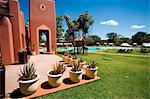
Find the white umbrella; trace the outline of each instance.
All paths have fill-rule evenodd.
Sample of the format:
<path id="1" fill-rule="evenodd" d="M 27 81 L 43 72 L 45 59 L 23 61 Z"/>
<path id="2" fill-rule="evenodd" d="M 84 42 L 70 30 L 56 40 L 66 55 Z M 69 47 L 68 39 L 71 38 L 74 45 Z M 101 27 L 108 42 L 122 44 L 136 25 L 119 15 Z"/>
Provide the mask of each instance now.
<path id="1" fill-rule="evenodd" d="M 142 46 L 145 47 L 150 47 L 150 43 L 142 43 Z"/>
<path id="2" fill-rule="evenodd" d="M 131 46 L 127 43 L 122 43 L 121 46 L 124 47 L 129 47 Z"/>
<path id="3" fill-rule="evenodd" d="M 112 46 L 113 45 L 115 44 L 113 43 L 108 43 L 108 45 Z"/>

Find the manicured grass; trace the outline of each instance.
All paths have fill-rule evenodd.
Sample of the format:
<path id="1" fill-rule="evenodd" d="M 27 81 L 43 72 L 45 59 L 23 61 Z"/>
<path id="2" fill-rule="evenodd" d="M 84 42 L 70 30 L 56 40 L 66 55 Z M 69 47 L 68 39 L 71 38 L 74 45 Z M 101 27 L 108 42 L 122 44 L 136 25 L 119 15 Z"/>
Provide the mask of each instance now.
<path id="1" fill-rule="evenodd" d="M 146 99 L 150 98 L 149 95 L 150 89 L 148 85 L 149 85 L 150 77 L 150 69 L 149 58 L 135 57 L 122 56 L 94 54 L 90 53 L 87 55 L 76 55 L 79 59 L 80 57 L 82 58 L 89 62 L 93 60 L 97 62 L 99 67 L 98 74 L 101 78 L 101 80 L 84 85 L 77 87 L 65 90 L 55 93 L 39 97 L 40 99 L 44 98 L 53 99 Z"/>
<path id="2" fill-rule="evenodd" d="M 101 52 L 108 53 L 121 54 L 135 55 L 141 55 L 146 56 L 150 56 L 150 53 L 142 53 L 138 51 L 134 50 L 130 52 L 126 53 L 117 52 L 119 51 L 116 49 L 108 49 L 106 50 L 98 50 L 95 52 Z"/>

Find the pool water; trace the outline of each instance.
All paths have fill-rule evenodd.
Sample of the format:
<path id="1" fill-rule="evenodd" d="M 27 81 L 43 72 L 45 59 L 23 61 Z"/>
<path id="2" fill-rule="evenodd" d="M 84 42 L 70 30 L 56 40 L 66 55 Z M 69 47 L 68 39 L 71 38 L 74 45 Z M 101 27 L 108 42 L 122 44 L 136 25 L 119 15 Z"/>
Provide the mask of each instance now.
<path id="1" fill-rule="evenodd" d="M 87 47 L 89 52 L 90 51 L 103 50 L 112 49 L 112 47 Z M 60 47 L 56 49 L 59 50 L 64 51 L 67 50 L 73 50 L 75 49 L 73 47 L 63 48 L 65 47 Z M 75 48 L 76 51 L 78 49 L 76 48 Z"/>
<path id="2" fill-rule="evenodd" d="M 114 49 L 132 49 L 134 48 L 125 47 L 121 47 L 117 46 L 119 47 L 113 46 L 109 47 L 111 46 L 103 47 L 105 46 L 101 47 L 87 47 L 88 49 L 88 51 L 92 51 L 101 50 Z M 56 49 L 59 50 L 64 51 L 69 50 L 73 50 L 75 49 L 73 47 L 63 48 L 65 47 L 60 47 Z M 76 48 L 75 48 L 76 51 L 78 49 Z M 80 48 L 79 49 L 80 51 Z"/>

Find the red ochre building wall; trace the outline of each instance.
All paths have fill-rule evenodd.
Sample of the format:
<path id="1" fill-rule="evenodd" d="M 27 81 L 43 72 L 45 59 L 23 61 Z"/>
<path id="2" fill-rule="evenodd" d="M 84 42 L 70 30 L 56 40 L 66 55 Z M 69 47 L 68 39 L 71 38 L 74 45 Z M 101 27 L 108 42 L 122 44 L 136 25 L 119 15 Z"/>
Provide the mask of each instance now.
<path id="1" fill-rule="evenodd" d="M 11 19 L 12 27 L 13 37 L 14 51 L 15 60 L 17 63 L 18 59 L 18 51 L 23 49 L 24 47 L 25 49 L 25 45 L 23 45 L 23 42 L 25 42 L 25 39 L 22 37 L 25 37 L 25 31 L 24 20 L 24 16 L 22 12 L 21 13 L 20 8 L 18 0 L 10 0 L 9 3 L 9 13 L 13 15 L 14 16 L 9 19 Z"/>
<path id="2" fill-rule="evenodd" d="M 37 54 L 39 54 L 39 30 L 48 30 L 49 32 L 49 49 L 50 47 L 49 53 L 56 53 L 56 23 L 55 8 L 55 4 L 53 0 L 30 0 L 29 3 L 30 3 L 29 8 L 30 6 L 29 11 L 29 19 L 30 23 L 29 28 L 30 33 L 31 47 L 32 50 L 36 51 Z M 34 45 L 34 50 L 33 48 Z"/>
<path id="3" fill-rule="evenodd" d="M 9 18 L 4 17 L 2 21 L 0 23 L 0 41 L 2 57 L 2 64 L 10 64 L 17 63 L 19 59 L 18 58 L 18 51 L 24 49 L 25 49 L 26 44 L 25 43 L 25 32 L 24 17 L 23 13 L 20 10 L 20 8 L 18 0 L 10 0 L 4 5 L 8 5 L 9 10 L 8 11 L 9 14 L 13 15 L 13 17 Z M 2 5 L 5 3 L 0 3 L 0 5 Z M 5 12 L 1 10 L 0 13 Z"/>
<path id="4" fill-rule="evenodd" d="M 17 63 L 18 61 L 18 51 L 23 49 L 26 48 L 25 37 L 26 35 L 24 21 L 24 16 L 23 12 L 20 11 L 20 8 L 18 0 L 10 0 L 6 3 L 9 7 L 8 13 L 14 16 L 9 18 L 5 17 L 4 17 L 2 21 L 0 23 L 0 42 L 2 57 L 2 64 L 10 64 Z M 48 30 L 49 32 L 49 49 L 50 47 L 49 53 L 56 53 L 56 21 L 55 8 L 55 4 L 53 0 L 30 0 L 29 16 L 30 20 L 29 29 L 29 35 L 31 42 L 30 41 L 31 50 L 34 44 L 35 46 L 35 50 L 39 55 L 39 30 Z M 2 4 L 0 0 L 0 5 L 1 5 L 5 4 L 3 2 Z M 1 9 L 0 13 L 4 12 Z"/>
<path id="5" fill-rule="evenodd" d="M 15 63 L 14 56 L 13 40 L 12 31 L 12 26 L 10 22 L 9 18 L 6 17 L 5 16 L 1 22 L 0 29 L 0 43 L 1 47 L 2 59 L 2 64 L 6 64 L 4 65 L 9 64 Z"/>

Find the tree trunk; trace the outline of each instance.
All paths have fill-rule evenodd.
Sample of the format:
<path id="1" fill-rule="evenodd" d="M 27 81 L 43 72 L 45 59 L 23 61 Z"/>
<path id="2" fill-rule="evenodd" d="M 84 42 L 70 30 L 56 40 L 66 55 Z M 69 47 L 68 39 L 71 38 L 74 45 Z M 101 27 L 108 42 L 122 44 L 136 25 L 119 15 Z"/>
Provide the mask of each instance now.
<path id="1" fill-rule="evenodd" d="M 85 36 L 83 35 L 82 43 L 83 49 L 83 55 L 85 52 Z"/>
<path id="2" fill-rule="evenodd" d="M 75 42 L 74 38 L 75 40 L 74 32 L 72 32 L 73 36 L 73 41 L 74 51 L 74 55 L 76 53 L 75 50 Z"/>
<path id="3" fill-rule="evenodd" d="M 83 55 L 85 53 L 84 48 L 85 48 L 84 41 L 82 39 L 83 47 Z"/>

